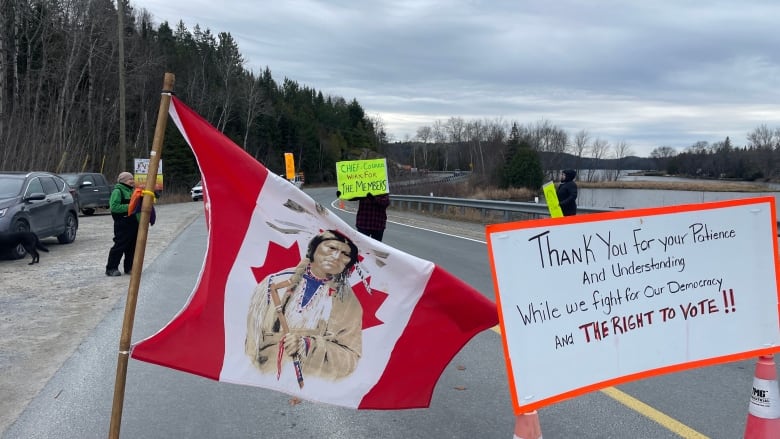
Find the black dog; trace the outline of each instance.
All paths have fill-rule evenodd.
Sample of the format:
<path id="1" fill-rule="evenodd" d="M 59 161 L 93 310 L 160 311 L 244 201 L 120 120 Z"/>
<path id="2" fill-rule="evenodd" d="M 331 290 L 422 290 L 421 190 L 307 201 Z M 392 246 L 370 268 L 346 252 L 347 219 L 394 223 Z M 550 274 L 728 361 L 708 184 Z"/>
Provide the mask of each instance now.
<path id="1" fill-rule="evenodd" d="M 19 245 L 22 245 L 27 252 L 32 256 L 32 261 L 28 264 L 31 265 L 39 262 L 39 254 L 38 250 L 49 252 L 47 248 L 41 244 L 38 237 L 35 233 L 23 231 L 25 232 L 14 232 L 0 233 L 0 251 L 11 251 Z"/>

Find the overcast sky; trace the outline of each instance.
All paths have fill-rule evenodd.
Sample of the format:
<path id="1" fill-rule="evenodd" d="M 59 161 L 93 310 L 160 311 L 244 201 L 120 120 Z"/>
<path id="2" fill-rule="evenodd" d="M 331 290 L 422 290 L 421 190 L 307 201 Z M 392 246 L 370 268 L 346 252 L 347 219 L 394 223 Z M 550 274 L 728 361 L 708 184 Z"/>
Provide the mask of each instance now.
<path id="1" fill-rule="evenodd" d="M 248 69 L 258 73 L 268 67 L 277 83 L 286 77 L 330 95 L 357 99 L 369 116 L 382 118 L 392 141 L 415 137 L 417 128 L 453 117 L 532 124 L 545 120 L 567 131 L 571 139 L 579 129 L 612 143 L 625 141 L 636 155 L 647 156 L 657 146 L 670 146 L 680 151 L 698 141 L 719 142 L 729 136 L 735 146 L 747 144 L 746 135 L 762 124 L 772 129 L 780 127 L 780 0 L 698 1 L 675 0 L 633 1 L 573 0 L 407 0 L 401 1 L 315 0 L 137 0 L 130 5 L 149 10 L 157 24 L 167 20 L 173 28 L 181 19 L 191 32 L 196 24 L 215 33 L 229 32 L 238 43 Z"/>

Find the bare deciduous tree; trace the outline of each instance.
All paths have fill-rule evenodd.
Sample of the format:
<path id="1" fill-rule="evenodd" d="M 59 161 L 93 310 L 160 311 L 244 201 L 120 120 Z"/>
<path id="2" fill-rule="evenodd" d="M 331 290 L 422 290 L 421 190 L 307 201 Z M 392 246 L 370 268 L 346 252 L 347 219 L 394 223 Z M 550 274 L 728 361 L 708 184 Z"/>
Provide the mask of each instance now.
<path id="1" fill-rule="evenodd" d="M 748 147 L 756 150 L 757 158 L 753 165 L 760 169 L 763 175 L 768 176 L 773 175 L 777 160 L 775 152 L 780 148 L 780 129 L 773 130 L 762 124 L 747 135 Z"/>
<path id="2" fill-rule="evenodd" d="M 615 160 L 616 165 L 614 171 L 612 175 L 612 180 L 617 181 L 620 177 L 624 170 L 625 163 L 625 159 L 629 156 L 633 154 L 633 152 L 629 145 L 623 140 L 621 140 L 614 145 L 613 150 L 613 157 Z"/>
<path id="3" fill-rule="evenodd" d="M 447 134 L 446 125 L 439 120 L 433 122 L 432 131 L 434 144 L 437 146 L 437 150 L 441 152 L 443 157 L 443 170 L 449 170 L 448 165 L 448 161 Z"/>
<path id="4" fill-rule="evenodd" d="M 589 182 L 597 181 L 600 177 L 597 173 L 597 169 L 603 169 L 603 163 L 609 150 L 609 142 L 601 138 L 597 138 L 592 142 L 590 150 L 591 154 L 590 155 L 593 160 L 594 165 L 589 168 L 586 173 L 585 180 Z"/>
<path id="5" fill-rule="evenodd" d="M 483 146 L 486 139 L 486 130 L 481 121 L 477 120 L 466 123 L 464 133 L 468 148 L 468 152 L 470 159 L 470 163 L 478 162 L 472 171 L 484 174 L 485 172 L 485 164 Z"/>
<path id="6" fill-rule="evenodd" d="M 463 119 L 458 117 L 452 117 L 445 123 L 445 128 L 447 132 L 449 144 L 455 153 L 455 161 L 456 163 L 454 167 L 459 168 L 467 168 L 463 162 L 464 158 L 462 156 L 463 143 L 464 139 L 465 123 Z"/>
<path id="7" fill-rule="evenodd" d="M 423 167 L 427 169 L 429 168 L 428 153 L 429 149 L 428 144 L 433 137 L 433 131 L 431 127 L 427 126 L 423 126 L 418 128 L 416 134 L 416 138 L 421 144 L 421 151 L 423 162 Z M 416 168 L 417 167 L 416 156 L 414 149 L 413 148 L 412 166 Z"/>
<path id="8" fill-rule="evenodd" d="M 254 122 L 258 114 L 270 114 L 270 106 L 269 97 L 263 85 L 261 78 L 258 78 L 251 72 L 242 78 L 241 83 L 244 91 L 243 94 L 245 98 L 245 129 L 242 147 L 247 151 L 249 144 L 249 139 L 251 130 Z"/>
<path id="9" fill-rule="evenodd" d="M 573 148 L 573 152 L 577 159 L 577 163 L 575 167 L 579 174 L 581 160 L 588 149 L 588 144 L 590 140 L 590 136 L 586 130 L 581 130 L 576 133 L 572 146 Z"/>
<path id="10" fill-rule="evenodd" d="M 562 129 L 553 125 L 550 121 L 542 120 L 528 128 L 529 133 L 532 146 L 539 152 L 546 153 L 541 155 L 543 169 L 545 170 L 548 179 L 554 179 L 562 167 L 564 153 L 566 153 L 568 148 L 568 134 Z"/>
<path id="11" fill-rule="evenodd" d="M 669 159 L 677 155 L 677 151 L 673 148 L 669 146 L 663 146 L 655 148 L 651 153 L 649 157 L 655 159 L 657 169 L 665 169 L 667 165 Z"/>
<path id="12" fill-rule="evenodd" d="M 773 130 L 762 124 L 756 128 L 747 135 L 748 144 L 749 148 L 774 150 L 780 147 L 780 130 L 777 129 Z"/>

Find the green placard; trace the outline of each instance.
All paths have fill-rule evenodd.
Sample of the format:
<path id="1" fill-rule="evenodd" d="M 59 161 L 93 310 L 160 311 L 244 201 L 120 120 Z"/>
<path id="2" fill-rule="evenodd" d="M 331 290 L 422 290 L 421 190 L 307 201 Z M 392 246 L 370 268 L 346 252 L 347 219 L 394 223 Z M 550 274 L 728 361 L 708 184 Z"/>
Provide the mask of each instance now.
<path id="1" fill-rule="evenodd" d="M 561 210 L 557 196 L 556 188 L 554 183 L 551 181 L 543 185 L 543 190 L 545 197 L 545 199 L 549 209 L 551 217 L 555 218 L 564 216 Z"/>
<path id="2" fill-rule="evenodd" d="M 341 194 L 340 198 L 345 199 L 349 199 L 357 197 L 363 197 L 370 193 L 377 195 L 389 193 L 389 187 L 387 175 L 386 159 L 373 159 L 371 160 L 343 161 L 336 163 L 337 171 L 337 186 Z"/>

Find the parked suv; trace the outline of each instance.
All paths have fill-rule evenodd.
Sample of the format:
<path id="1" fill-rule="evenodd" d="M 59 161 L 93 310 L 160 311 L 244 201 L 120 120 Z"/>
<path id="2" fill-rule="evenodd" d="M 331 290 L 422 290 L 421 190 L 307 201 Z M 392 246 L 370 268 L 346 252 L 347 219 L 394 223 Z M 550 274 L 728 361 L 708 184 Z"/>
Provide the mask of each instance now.
<path id="1" fill-rule="evenodd" d="M 0 232 L 19 231 L 33 231 L 41 238 L 56 236 L 59 242 L 63 244 L 72 243 L 75 239 L 78 227 L 78 216 L 75 202 L 68 185 L 60 176 L 46 172 L 2 172 L 0 176 Z M 23 258 L 27 252 L 20 246 L 5 255 L 14 258 Z"/>
<path id="2" fill-rule="evenodd" d="M 77 210 L 79 210 L 85 215 L 89 216 L 94 214 L 96 208 L 109 208 L 109 200 L 113 187 L 110 186 L 103 174 L 97 173 L 69 173 L 60 175 L 76 193 L 76 197 Z"/>

